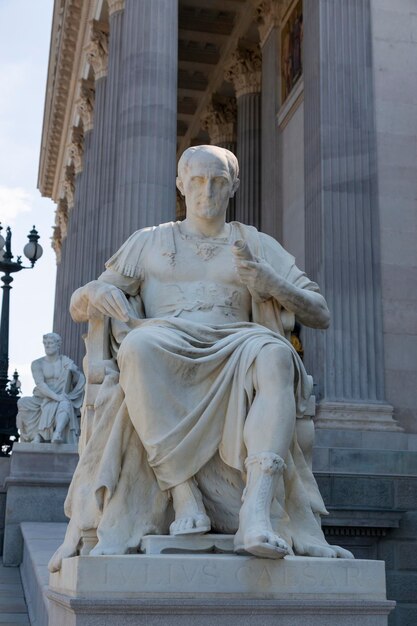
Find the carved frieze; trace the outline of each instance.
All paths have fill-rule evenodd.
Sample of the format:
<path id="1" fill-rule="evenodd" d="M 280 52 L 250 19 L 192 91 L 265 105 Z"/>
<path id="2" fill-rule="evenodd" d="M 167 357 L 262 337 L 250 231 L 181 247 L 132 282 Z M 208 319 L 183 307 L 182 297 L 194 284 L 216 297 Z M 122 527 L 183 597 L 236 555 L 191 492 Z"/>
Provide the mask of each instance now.
<path id="1" fill-rule="evenodd" d="M 261 75 L 262 63 L 260 47 L 256 44 L 240 44 L 231 57 L 229 62 L 226 67 L 224 76 L 226 80 L 232 83 L 235 89 L 237 98 L 243 95 L 251 93 L 259 93 L 261 89 Z"/>
<path id="2" fill-rule="evenodd" d="M 66 0 L 64 8 L 63 2 L 60 10 L 55 13 L 52 36 L 51 59 L 49 66 L 47 92 L 45 108 L 47 115 L 47 121 L 43 129 L 39 184 L 40 189 L 43 195 L 52 196 L 57 163 L 71 82 L 71 76 L 73 71 L 76 49 L 76 45 L 80 30 L 82 13 L 82 6 L 83 0 Z"/>

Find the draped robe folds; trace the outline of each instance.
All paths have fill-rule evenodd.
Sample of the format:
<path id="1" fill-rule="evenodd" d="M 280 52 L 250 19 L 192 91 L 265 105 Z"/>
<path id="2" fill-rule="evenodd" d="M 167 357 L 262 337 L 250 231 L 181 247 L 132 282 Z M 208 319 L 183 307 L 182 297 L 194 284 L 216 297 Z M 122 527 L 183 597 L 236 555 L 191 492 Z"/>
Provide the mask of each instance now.
<path id="1" fill-rule="evenodd" d="M 36 384 L 32 397 L 22 397 L 18 403 L 17 426 L 20 430 L 22 442 L 33 440 L 38 433 L 47 441 L 51 440 L 55 427 L 55 419 L 61 403 L 44 395 L 40 386 L 45 383 L 42 365 L 46 357 L 42 357 L 31 364 L 32 374 Z M 59 395 L 65 394 L 68 400 L 65 404 L 69 414 L 69 422 L 65 429 L 65 442 L 70 443 L 76 443 L 78 432 L 77 411 L 82 405 L 85 377 L 80 373 L 77 381 L 74 380 L 72 370 L 75 366 L 73 361 L 65 355 L 60 355 L 61 369 L 59 377 L 55 380 L 46 382 L 50 390 Z"/>
<path id="2" fill-rule="evenodd" d="M 181 309 L 169 312 L 166 316 L 147 319 L 140 293 L 153 257 L 166 262 L 166 271 L 175 270 L 178 241 L 178 223 L 169 223 L 135 232 L 106 264 L 107 271 L 100 279 L 115 283 L 129 296 L 130 320 L 126 323 L 112 320 L 110 343 L 120 368 L 120 375 L 115 361 L 110 364 L 96 400 L 91 436 L 80 445 L 80 458 L 65 504 L 65 511 L 70 521 L 65 541 L 51 561 L 50 569 L 57 569 L 61 558 L 74 554 L 83 530 L 96 528 L 99 542 L 93 552 L 120 554 L 138 546 L 143 535 L 151 533 L 166 534 L 173 516 L 168 489 L 196 475 L 214 531 L 230 533 L 236 532 L 243 488 L 245 449 L 243 434 L 245 419 L 255 394 L 253 378 L 256 357 L 263 346 L 274 343 L 286 346 L 292 352 L 295 375 L 294 386 L 297 418 L 303 415 L 312 390 L 312 382 L 296 352 L 288 340 L 294 321 L 293 314 L 282 309 L 277 300 L 252 297 L 252 321 L 211 326 L 181 318 Z M 273 507 L 272 522 L 291 546 L 296 533 L 312 534 L 324 541 L 318 516 L 327 513 L 315 480 L 294 435 L 286 460 L 287 467 Z M 267 261 L 284 279 L 301 288 L 318 291 L 318 286 L 296 267 L 294 260 L 276 241 L 252 227 L 232 222 L 230 243 L 237 239 L 246 240 L 256 257 Z M 72 303 L 72 314 L 79 322 L 89 318 L 89 301 L 81 288 Z M 134 407 L 130 415 L 127 406 Z"/>

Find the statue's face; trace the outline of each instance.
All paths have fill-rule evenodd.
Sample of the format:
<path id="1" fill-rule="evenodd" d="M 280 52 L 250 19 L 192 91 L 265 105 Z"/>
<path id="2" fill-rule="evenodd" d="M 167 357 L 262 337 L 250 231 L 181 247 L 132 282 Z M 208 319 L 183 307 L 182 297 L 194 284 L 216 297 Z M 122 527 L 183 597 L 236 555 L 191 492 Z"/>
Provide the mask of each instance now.
<path id="1" fill-rule="evenodd" d="M 199 153 L 192 158 L 186 173 L 182 176 L 183 193 L 184 193 L 187 210 L 187 214 L 191 214 L 197 217 L 211 219 L 225 214 L 228 204 L 230 198 L 233 194 L 233 185 L 226 163 L 221 159 L 209 153 Z"/>
<path id="2" fill-rule="evenodd" d="M 55 356 L 53 355 L 59 354 L 59 347 L 58 342 L 54 339 L 49 337 L 44 340 L 44 344 L 45 354 L 48 356 Z"/>

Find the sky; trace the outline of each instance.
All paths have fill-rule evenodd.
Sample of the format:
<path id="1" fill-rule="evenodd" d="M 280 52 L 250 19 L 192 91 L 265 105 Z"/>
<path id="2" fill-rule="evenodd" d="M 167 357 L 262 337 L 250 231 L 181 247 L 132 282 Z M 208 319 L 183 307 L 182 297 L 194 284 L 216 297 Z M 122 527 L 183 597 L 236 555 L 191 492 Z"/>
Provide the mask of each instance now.
<path id="1" fill-rule="evenodd" d="M 39 241 L 45 253 L 32 270 L 24 270 L 14 274 L 10 299 L 9 379 L 16 367 L 19 372 L 23 395 L 31 395 L 34 385 L 29 366 L 34 359 L 44 355 L 41 335 L 52 330 L 56 267 L 55 256 L 51 246 L 52 227 L 54 223 L 55 204 L 49 199 L 42 198 L 37 187 L 37 180 L 52 16 L 53 0 L 0 0 L 0 221 L 4 229 L 2 233 L 5 237 L 5 227 L 10 226 L 12 230 L 12 252 L 15 257 L 22 254 L 29 232 L 34 224 L 42 237 Z"/>

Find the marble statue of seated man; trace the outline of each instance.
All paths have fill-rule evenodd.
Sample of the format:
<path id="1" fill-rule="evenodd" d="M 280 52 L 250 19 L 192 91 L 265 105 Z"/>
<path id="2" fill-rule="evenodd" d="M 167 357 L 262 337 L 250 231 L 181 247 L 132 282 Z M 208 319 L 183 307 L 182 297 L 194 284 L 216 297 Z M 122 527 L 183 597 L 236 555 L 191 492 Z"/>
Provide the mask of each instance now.
<path id="1" fill-rule="evenodd" d="M 82 447 L 79 464 L 70 487 L 65 509 L 70 521 L 65 540 L 50 562 L 51 572 L 60 568 L 61 559 L 76 554 L 83 530 L 97 529 L 98 543 L 90 554 L 120 554 L 137 549 L 144 534 L 234 533 L 235 552 L 270 558 L 294 554 L 330 557 L 351 557 L 351 553 L 327 543 L 320 527 L 320 515 L 327 514 L 315 480 L 296 439 L 296 419 L 303 416 L 313 385 L 289 339 L 296 318 L 306 326 L 324 329 L 329 325 L 329 311 L 317 285 L 298 269 L 293 258 L 274 239 L 238 222 L 225 223 L 226 209 L 239 184 L 237 158 L 227 150 L 212 146 L 200 146 L 187 149 L 179 160 L 177 186 L 186 199 L 186 220 L 143 229 L 133 234 L 106 264 L 106 270 L 99 278 L 74 292 L 70 310 L 75 321 L 85 321 L 101 314 L 111 318 L 111 347 L 118 367 L 109 365 L 95 404 L 94 422 L 88 439 Z"/>
<path id="2" fill-rule="evenodd" d="M 82 403 L 85 378 L 74 363 L 69 357 L 60 354 L 61 338 L 57 333 L 49 333 L 42 336 L 46 356 L 35 360 L 31 363 L 32 374 L 36 385 L 33 392 L 33 396 L 23 397 L 18 401 L 17 427 L 20 429 L 20 441 L 39 443 L 47 442 L 58 443 L 77 443 L 78 425 L 77 415 Z"/>

